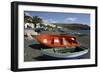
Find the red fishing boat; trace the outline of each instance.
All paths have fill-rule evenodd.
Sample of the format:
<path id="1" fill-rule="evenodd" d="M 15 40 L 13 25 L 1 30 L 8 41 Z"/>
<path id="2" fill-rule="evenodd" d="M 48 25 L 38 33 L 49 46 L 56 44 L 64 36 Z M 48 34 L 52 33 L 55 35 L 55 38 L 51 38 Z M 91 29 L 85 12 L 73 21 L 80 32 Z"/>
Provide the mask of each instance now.
<path id="1" fill-rule="evenodd" d="M 45 45 L 49 47 L 71 47 L 80 46 L 79 42 L 75 39 L 77 38 L 73 36 L 63 35 L 58 35 L 44 34 L 40 34 L 42 35 L 38 35 L 36 38 L 39 43 Z"/>

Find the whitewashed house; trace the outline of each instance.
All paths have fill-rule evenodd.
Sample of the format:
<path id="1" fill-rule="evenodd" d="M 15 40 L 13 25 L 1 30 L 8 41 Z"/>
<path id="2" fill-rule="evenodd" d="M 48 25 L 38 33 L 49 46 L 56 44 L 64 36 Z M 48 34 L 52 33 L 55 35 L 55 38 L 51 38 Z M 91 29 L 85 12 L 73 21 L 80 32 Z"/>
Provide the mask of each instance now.
<path id="1" fill-rule="evenodd" d="M 52 27 L 56 27 L 56 25 L 52 24 L 48 24 Z"/>
<path id="2" fill-rule="evenodd" d="M 36 23 L 36 28 L 40 28 L 41 27 L 39 22 L 37 25 Z"/>
<path id="3" fill-rule="evenodd" d="M 61 29 L 62 27 L 61 26 L 57 26 L 57 28 Z"/>
<path id="4" fill-rule="evenodd" d="M 27 28 L 34 28 L 34 24 L 32 23 L 25 23 L 24 27 Z"/>

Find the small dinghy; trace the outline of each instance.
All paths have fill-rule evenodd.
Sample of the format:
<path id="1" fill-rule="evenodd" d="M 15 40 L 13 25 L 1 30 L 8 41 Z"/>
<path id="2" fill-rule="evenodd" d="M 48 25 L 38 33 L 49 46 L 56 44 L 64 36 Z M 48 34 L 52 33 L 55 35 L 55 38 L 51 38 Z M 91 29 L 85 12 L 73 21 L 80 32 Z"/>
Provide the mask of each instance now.
<path id="1" fill-rule="evenodd" d="M 49 56 L 47 57 L 60 58 L 73 59 L 78 59 L 82 57 L 83 56 L 84 58 L 84 55 L 88 53 L 89 49 L 85 47 L 81 46 L 80 46 L 73 48 L 71 48 L 67 49 L 69 48 L 64 48 L 60 47 L 58 48 L 54 47 L 50 49 L 41 49 L 41 53 L 44 55 Z M 55 50 L 55 51 L 54 52 L 54 50 Z"/>
<path id="2" fill-rule="evenodd" d="M 77 38 L 73 36 L 63 35 L 58 35 L 44 34 L 40 34 L 42 35 L 38 35 L 36 38 L 39 43 L 49 47 L 71 47 L 80 46 L 79 42 L 75 39 Z"/>

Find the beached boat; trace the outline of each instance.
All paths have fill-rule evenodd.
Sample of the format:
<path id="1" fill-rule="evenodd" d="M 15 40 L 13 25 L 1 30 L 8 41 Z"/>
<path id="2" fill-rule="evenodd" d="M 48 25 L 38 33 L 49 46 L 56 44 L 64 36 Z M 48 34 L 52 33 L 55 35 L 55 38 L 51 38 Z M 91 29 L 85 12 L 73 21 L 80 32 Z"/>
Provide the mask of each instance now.
<path id="1" fill-rule="evenodd" d="M 71 47 L 80 46 L 79 42 L 75 39 L 77 38 L 73 36 L 63 35 L 58 35 L 44 34 L 40 34 L 42 35 L 38 35 L 36 38 L 39 43 L 49 47 Z"/>

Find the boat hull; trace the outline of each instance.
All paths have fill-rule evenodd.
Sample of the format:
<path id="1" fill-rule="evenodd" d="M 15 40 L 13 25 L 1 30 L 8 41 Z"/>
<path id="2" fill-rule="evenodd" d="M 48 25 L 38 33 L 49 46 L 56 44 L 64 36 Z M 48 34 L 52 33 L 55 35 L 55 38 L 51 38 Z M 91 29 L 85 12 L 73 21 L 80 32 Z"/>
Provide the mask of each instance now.
<path id="1" fill-rule="evenodd" d="M 59 58 L 78 58 L 82 56 L 83 55 L 87 54 L 89 50 L 90 49 L 86 49 L 82 51 L 70 53 L 56 53 L 48 51 L 46 50 L 48 49 L 42 49 L 41 52 L 44 56 L 45 55 L 52 57 Z"/>
<path id="2" fill-rule="evenodd" d="M 36 38 L 39 43 L 49 47 L 69 47 L 80 46 L 79 42 L 75 39 L 77 38 L 73 36 L 63 35 L 55 35 L 45 34 L 41 34 L 43 35 L 38 35 Z"/>

